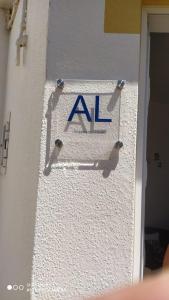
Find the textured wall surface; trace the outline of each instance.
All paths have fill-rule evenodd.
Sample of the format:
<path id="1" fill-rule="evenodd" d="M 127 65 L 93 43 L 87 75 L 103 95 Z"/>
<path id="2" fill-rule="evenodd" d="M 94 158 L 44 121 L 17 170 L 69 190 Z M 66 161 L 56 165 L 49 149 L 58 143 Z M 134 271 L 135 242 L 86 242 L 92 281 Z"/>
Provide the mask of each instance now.
<path id="1" fill-rule="evenodd" d="M 0 300 L 31 299 L 25 288 L 23 292 L 13 291 L 7 291 L 6 286 L 13 284 L 26 286 L 31 280 L 34 232 L 34 228 L 36 209 L 38 175 L 39 157 L 40 133 L 42 108 L 43 101 L 42 101 L 45 76 L 45 66 L 47 31 L 48 5 L 48 1 L 44 0 L 28 0 L 28 21 L 27 25 L 28 41 L 28 46 L 25 53 L 25 65 L 21 62 L 20 66 L 16 67 L 16 41 L 19 36 L 20 31 L 21 17 L 22 1 L 20 1 L 20 5 L 10 37 L 9 56 L 8 54 L 7 86 L 5 112 L 11 111 L 11 127 L 7 175 L 0 178 L 0 267 L 1 271 L 0 280 Z"/>
<path id="2" fill-rule="evenodd" d="M 138 94 L 137 87 L 139 68 L 139 35 L 113 35 L 104 33 L 104 0 L 99 0 L 52 0 L 50 4 L 49 33 L 48 38 L 47 71 L 47 80 L 45 89 L 43 118 L 41 136 L 41 157 L 36 219 L 33 270 L 33 300 L 54 299 L 68 300 L 99 293 L 106 289 L 119 286 L 132 281 L 133 265 L 134 223 L 135 162 L 137 110 Z M 128 82 L 122 94 L 120 128 L 120 138 L 124 144 L 124 148 L 120 151 L 119 162 L 114 170 L 109 170 L 109 164 L 103 163 L 100 168 L 92 168 L 82 165 L 68 169 L 61 164 L 59 168 L 51 168 L 49 174 L 44 175 L 46 155 L 46 147 L 49 147 L 47 137 L 47 123 L 46 114 L 51 97 L 51 93 L 55 91 L 56 77 L 83 79 L 115 79 L 126 79 Z M 108 177 L 103 177 L 103 169 L 107 170 Z"/>
<path id="3" fill-rule="evenodd" d="M 28 0 L 28 46 L 25 53 L 25 63 L 16 68 L 16 43 L 19 33 L 21 18 L 22 0 L 11 32 L 8 61 L 7 87 L 5 113 L 12 112 L 7 176 L 0 178 L 0 267 L 2 271 L 0 279 L 0 299 L 5 300 L 15 299 L 30 300 L 70 300 L 99 293 L 110 288 L 120 286 L 132 281 L 134 252 L 134 211 L 136 136 L 138 89 L 139 57 L 139 35 L 113 35 L 104 33 L 104 0 L 54 0 L 50 1 L 49 27 L 47 55 L 46 63 L 46 46 L 48 11 L 48 1 Z M 125 145 L 119 154 L 118 164 L 113 168 L 109 162 L 104 162 L 100 165 L 93 167 L 81 164 L 77 166 L 70 162 L 71 168 L 67 168 L 61 163 L 59 168 L 52 168 L 48 174 L 44 173 L 49 134 L 46 114 L 51 97 L 51 93 L 55 91 L 55 82 L 58 77 L 73 79 L 111 80 L 126 79 L 127 83 L 121 98 L 121 115 L 119 127 L 120 138 Z M 24 292 L 7 291 L 6 285 L 24 285 Z M 32 291 L 25 290 L 30 282 L 32 286 Z M 45 68 L 47 64 L 47 76 L 45 85 Z M 40 169 L 38 174 L 39 161 L 40 159 Z"/>

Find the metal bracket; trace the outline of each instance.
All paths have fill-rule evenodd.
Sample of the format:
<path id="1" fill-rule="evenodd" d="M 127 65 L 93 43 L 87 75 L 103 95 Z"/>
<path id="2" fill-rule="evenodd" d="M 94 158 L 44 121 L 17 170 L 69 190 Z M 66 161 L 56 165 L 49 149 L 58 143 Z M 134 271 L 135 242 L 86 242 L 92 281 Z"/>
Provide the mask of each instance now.
<path id="1" fill-rule="evenodd" d="M 126 83 L 126 81 L 124 80 L 118 80 L 117 84 L 117 88 L 120 90 L 122 90 L 124 87 Z"/>
<path id="2" fill-rule="evenodd" d="M 0 173 L 1 175 L 5 175 L 6 173 L 7 165 L 8 153 L 9 141 L 10 125 L 11 114 L 10 112 L 9 119 L 9 120 L 5 123 L 3 127 L 2 140 L 0 146 Z"/>
<path id="3" fill-rule="evenodd" d="M 123 146 L 123 142 L 120 141 L 116 142 L 116 146 L 115 144 L 116 148 L 117 149 L 121 149 Z"/>
<path id="4" fill-rule="evenodd" d="M 61 89 L 65 88 L 64 87 L 64 80 L 62 79 L 58 79 L 57 82 L 57 87 Z"/>

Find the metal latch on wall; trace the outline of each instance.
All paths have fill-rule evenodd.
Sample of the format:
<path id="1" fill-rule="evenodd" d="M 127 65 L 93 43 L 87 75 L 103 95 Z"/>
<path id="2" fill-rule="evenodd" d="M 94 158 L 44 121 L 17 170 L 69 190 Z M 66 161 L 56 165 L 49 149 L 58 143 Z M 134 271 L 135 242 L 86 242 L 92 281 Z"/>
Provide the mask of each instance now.
<path id="1" fill-rule="evenodd" d="M 21 24 L 20 33 L 18 38 L 16 42 L 17 52 L 16 61 L 16 65 L 19 66 L 20 64 L 21 53 L 21 49 L 23 49 L 27 46 L 28 40 L 28 35 L 26 34 L 27 24 L 27 12 L 28 0 L 23 0 L 23 2 L 22 17 Z"/>
<path id="2" fill-rule="evenodd" d="M 6 172 L 7 165 L 8 153 L 9 140 L 10 126 L 10 121 L 11 115 L 10 113 L 9 120 L 4 124 L 3 128 L 2 139 L 0 147 L 0 172 L 3 176 Z"/>

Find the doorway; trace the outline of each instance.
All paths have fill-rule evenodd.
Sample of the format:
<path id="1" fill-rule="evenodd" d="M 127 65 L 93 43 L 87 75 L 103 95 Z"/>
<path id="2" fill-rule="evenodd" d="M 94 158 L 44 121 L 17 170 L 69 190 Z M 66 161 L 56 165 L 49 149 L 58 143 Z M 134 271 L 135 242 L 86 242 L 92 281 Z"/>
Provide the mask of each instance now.
<path id="1" fill-rule="evenodd" d="M 150 47 L 149 54 L 149 100 L 148 109 L 147 128 L 146 157 L 147 179 L 145 190 L 145 219 L 144 223 L 145 227 L 144 240 L 145 257 L 144 262 L 144 275 L 159 271 L 163 268 L 163 262 L 167 247 L 169 244 L 169 15 L 149 15 L 149 43 Z"/>

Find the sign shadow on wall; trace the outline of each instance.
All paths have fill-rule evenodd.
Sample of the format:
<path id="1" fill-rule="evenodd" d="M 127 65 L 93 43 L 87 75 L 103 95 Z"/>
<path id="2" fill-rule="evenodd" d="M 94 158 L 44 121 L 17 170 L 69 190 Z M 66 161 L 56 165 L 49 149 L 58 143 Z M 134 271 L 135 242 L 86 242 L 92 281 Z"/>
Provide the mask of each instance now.
<path id="1" fill-rule="evenodd" d="M 56 139 L 55 133 L 58 129 L 59 125 L 62 121 L 58 121 L 58 117 L 54 118 L 53 114 L 57 109 L 60 102 L 64 108 L 64 103 L 61 103 L 63 94 L 67 97 L 71 94 L 64 93 L 63 90 L 57 87 L 51 94 L 48 103 L 48 108 L 45 116 L 47 121 L 46 148 L 46 152 L 44 174 L 46 176 L 50 175 L 51 169 L 58 169 L 98 170 L 102 170 L 102 176 L 107 179 L 112 171 L 115 170 L 119 161 L 119 153 L 123 143 L 119 143 L 120 127 L 120 113 L 121 91 L 117 88 L 113 91 L 109 100 L 106 104 L 106 108 L 105 111 L 109 113 L 109 118 L 101 118 L 98 111 L 100 108 L 95 106 L 89 108 L 87 105 L 82 107 L 78 106 L 73 108 L 72 117 L 73 113 L 76 114 L 76 119 L 67 120 L 61 129 L 61 131 L 64 137 L 68 133 L 68 143 L 70 143 L 70 148 L 65 150 L 65 157 L 63 154 L 63 150 L 65 146 L 61 139 Z M 97 153 L 97 147 L 95 147 L 96 156 L 95 154 L 92 158 L 81 151 L 85 148 L 79 148 L 79 153 L 77 150 L 77 156 L 74 150 L 75 155 L 72 158 L 70 157 L 71 145 L 76 146 L 76 142 L 72 141 L 76 133 L 80 141 L 82 134 L 84 138 L 89 137 L 91 140 L 91 144 L 93 139 L 99 141 L 99 145 L 103 144 L 103 150 L 106 138 L 109 139 L 110 130 L 114 130 L 114 138 L 112 141 L 108 141 L 109 145 L 105 156 L 101 153 L 102 149 Z M 115 109 L 116 106 L 116 124 L 115 129 L 107 124 L 111 122 L 110 116 Z M 74 97 L 78 99 L 79 94 L 73 93 Z M 85 147 L 87 147 L 90 155 L 90 143 Z M 99 94 L 97 101 L 103 95 Z M 62 111 L 59 116 L 62 120 Z M 78 149 L 80 144 L 80 142 L 77 146 Z M 88 122 L 86 122 L 86 118 L 88 118 Z M 98 124 L 94 123 L 98 121 Z M 106 126 L 103 126 L 105 122 Z M 65 109 L 63 108 L 65 113 Z"/>

